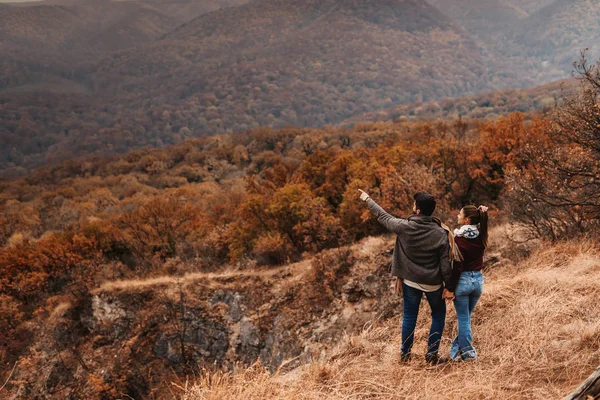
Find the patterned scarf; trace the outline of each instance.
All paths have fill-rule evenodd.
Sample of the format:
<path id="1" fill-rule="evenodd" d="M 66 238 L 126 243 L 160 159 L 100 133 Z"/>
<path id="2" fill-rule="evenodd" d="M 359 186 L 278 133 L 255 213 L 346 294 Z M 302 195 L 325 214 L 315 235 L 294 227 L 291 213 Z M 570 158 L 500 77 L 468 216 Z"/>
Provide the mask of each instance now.
<path id="1" fill-rule="evenodd" d="M 460 229 L 455 229 L 454 232 L 454 236 L 459 237 L 463 237 L 467 239 L 474 239 L 478 237 L 479 235 L 479 231 L 477 225 L 464 225 L 459 228 Z"/>

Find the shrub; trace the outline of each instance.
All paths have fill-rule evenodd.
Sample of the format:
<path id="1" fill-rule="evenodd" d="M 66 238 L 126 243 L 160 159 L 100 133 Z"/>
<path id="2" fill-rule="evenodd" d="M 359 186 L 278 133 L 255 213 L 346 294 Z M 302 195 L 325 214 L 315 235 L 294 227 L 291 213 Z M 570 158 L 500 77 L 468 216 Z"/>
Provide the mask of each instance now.
<path id="1" fill-rule="evenodd" d="M 516 219 L 528 223 L 537 235 L 555 240 L 564 237 L 590 232 L 598 232 L 600 224 L 600 72 L 596 66 L 588 64 L 584 53 L 579 63 L 574 64 L 582 87 L 578 95 L 569 97 L 553 111 L 551 120 L 543 134 L 532 135 L 527 146 L 520 152 L 524 161 L 522 169 L 513 168 L 508 178 L 510 186 L 508 196 L 511 211 Z"/>

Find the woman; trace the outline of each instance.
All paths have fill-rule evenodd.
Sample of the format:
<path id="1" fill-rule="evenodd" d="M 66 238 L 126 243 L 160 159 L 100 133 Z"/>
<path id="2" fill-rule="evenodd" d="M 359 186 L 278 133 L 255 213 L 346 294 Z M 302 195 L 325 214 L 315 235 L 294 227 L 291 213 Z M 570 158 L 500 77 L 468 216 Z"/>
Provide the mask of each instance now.
<path id="1" fill-rule="evenodd" d="M 465 206 L 458 215 L 458 224 L 462 226 L 454 231 L 455 241 L 462 255 L 463 261 L 455 261 L 451 283 L 446 298 L 453 299 L 458 321 L 458 334 L 452 342 L 450 352 L 451 358 L 456 361 L 465 360 L 475 360 L 477 354 L 472 342 L 471 317 L 473 310 L 482 294 L 484 281 L 481 271 L 483 267 L 483 257 L 488 241 L 488 208 L 484 206 L 477 207 L 473 206 Z"/>

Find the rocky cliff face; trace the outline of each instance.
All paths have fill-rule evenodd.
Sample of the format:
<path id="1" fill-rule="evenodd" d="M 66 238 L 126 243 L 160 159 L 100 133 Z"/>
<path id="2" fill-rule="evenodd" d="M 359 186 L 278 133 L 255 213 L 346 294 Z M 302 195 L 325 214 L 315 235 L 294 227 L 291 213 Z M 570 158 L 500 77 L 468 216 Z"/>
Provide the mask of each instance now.
<path id="1" fill-rule="evenodd" d="M 238 271 L 218 274 L 190 274 L 180 277 L 166 277 L 145 281 L 129 281 L 108 283 L 77 300 L 63 298 L 40 323 L 38 345 L 35 351 L 19 363 L 11 392 L 14 399 L 43 395 L 52 398 L 80 398 L 87 396 L 117 396 L 125 394 L 134 398 L 144 398 L 150 393 L 164 392 L 175 377 L 203 369 L 233 370 L 237 365 L 250 365 L 258 361 L 273 371 L 279 368 L 291 368 L 315 358 L 338 342 L 344 333 L 357 332 L 367 324 L 396 315 L 400 312 L 400 299 L 391 293 L 388 266 L 392 242 L 371 238 L 349 249 L 337 249 L 324 253 L 313 259 L 275 269 Z"/>

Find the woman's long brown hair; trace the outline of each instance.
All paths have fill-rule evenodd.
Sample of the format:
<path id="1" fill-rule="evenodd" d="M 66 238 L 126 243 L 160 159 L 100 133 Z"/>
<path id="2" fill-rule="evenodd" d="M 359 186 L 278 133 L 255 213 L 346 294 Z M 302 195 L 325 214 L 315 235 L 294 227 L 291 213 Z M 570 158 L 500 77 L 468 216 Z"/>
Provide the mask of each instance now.
<path id="1" fill-rule="evenodd" d="M 486 249 L 488 245 L 488 213 L 484 212 L 480 209 L 472 205 L 468 205 L 463 208 L 463 214 L 465 218 L 469 218 L 472 225 L 479 225 L 480 236 Z"/>

